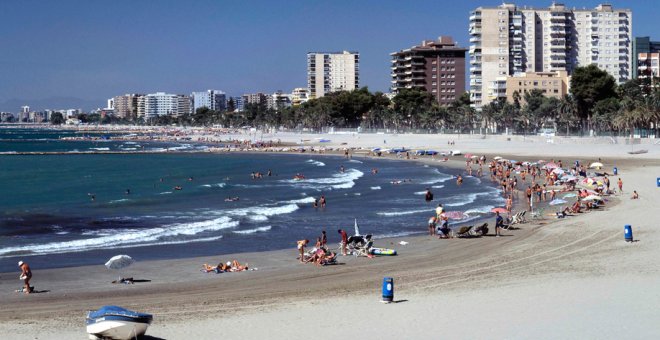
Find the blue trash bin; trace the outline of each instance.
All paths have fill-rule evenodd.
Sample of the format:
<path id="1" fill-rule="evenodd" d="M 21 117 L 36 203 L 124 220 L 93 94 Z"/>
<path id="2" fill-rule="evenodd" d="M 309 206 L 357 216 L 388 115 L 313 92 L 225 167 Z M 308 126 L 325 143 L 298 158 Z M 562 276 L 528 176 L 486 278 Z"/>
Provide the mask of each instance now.
<path id="1" fill-rule="evenodd" d="M 633 234 L 632 230 L 631 225 L 625 225 L 624 228 L 624 233 L 625 241 L 628 242 L 633 242 Z"/>
<path id="2" fill-rule="evenodd" d="M 616 175 L 618 174 L 618 168 L 617 167 L 613 167 L 613 174 Z"/>
<path id="3" fill-rule="evenodd" d="M 382 302 L 384 302 L 388 303 L 393 302 L 394 289 L 393 282 L 393 278 L 389 277 L 384 277 L 382 287 Z"/>

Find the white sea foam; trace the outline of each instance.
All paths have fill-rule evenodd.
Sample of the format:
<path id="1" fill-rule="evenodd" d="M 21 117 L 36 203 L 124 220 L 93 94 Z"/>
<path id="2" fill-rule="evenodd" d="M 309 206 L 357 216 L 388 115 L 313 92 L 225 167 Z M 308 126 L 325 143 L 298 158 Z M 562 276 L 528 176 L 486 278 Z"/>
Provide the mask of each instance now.
<path id="1" fill-rule="evenodd" d="M 379 186 L 374 186 L 369 188 L 372 190 L 381 190 L 381 187 Z"/>
<path id="2" fill-rule="evenodd" d="M 188 237 L 184 239 L 171 239 L 178 236 L 192 236 L 204 232 L 208 232 L 237 227 L 240 223 L 226 216 L 223 216 L 218 218 L 209 220 L 183 223 L 172 224 L 161 227 L 145 229 L 114 230 L 111 235 L 105 235 L 77 240 L 58 242 L 54 242 L 43 244 L 31 244 L 20 246 L 4 248 L 0 249 L 0 258 L 12 253 L 29 251 L 33 254 L 47 254 L 69 252 L 85 251 L 94 249 L 115 248 L 183 243 L 199 241 L 218 240 L 218 236 L 210 238 L 200 239 L 192 239 Z"/>
<path id="3" fill-rule="evenodd" d="M 416 192 L 413 194 L 418 195 L 425 195 L 426 193 L 426 191 L 418 191 L 420 192 Z"/>
<path id="4" fill-rule="evenodd" d="M 308 203 L 312 203 L 316 200 L 315 199 L 314 197 L 303 197 L 305 198 L 290 200 L 285 202 L 285 203 L 302 204 Z"/>
<path id="5" fill-rule="evenodd" d="M 351 163 L 355 163 L 362 164 L 363 162 L 358 160 L 352 159 L 351 159 L 347 162 Z"/>
<path id="6" fill-rule="evenodd" d="M 113 204 L 129 201 L 129 199 L 120 199 L 116 200 L 112 200 L 108 202 L 111 204 Z"/>
<path id="7" fill-rule="evenodd" d="M 443 188 L 446 186 L 442 185 L 436 185 L 432 186 L 432 188 L 441 189 L 439 188 Z"/>
<path id="8" fill-rule="evenodd" d="M 325 166 L 325 163 L 311 159 L 310 159 L 305 162 L 310 163 L 317 166 L 321 167 Z"/>
<path id="9" fill-rule="evenodd" d="M 137 150 L 137 148 L 133 147 L 124 147 L 120 149 L 123 150 L 130 151 Z"/>
<path id="10" fill-rule="evenodd" d="M 312 178 L 299 181 L 291 179 L 287 180 L 281 180 L 281 182 L 290 184 L 296 187 L 305 188 L 309 188 L 319 190 L 324 189 L 328 190 L 335 189 L 351 189 L 356 183 L 355 181 L 363 176 L 364 172 L 354 169 L 348 169 L 341 173 L 334 173 L 331 177 L 321 178 Z"/>
<path id="11" fill-rule="evenodd" d="M 430 179 L 421 183 L 422 184 L 434 184 L 443 183 L 454 178 L 455 177 L 441 172 L 437 169 L 433 169 L 435 170 L 433 171 L 442 176 L 436 178 Z"/>
<path id="12" fill-rule="evenodd" d="M 108 151 L 111 149 L 107 147 L 99 147 L 97 148 L 90 148 L 91 150 L 104 151 Z"/>
<path id="13" fill-rule="evenodd" d="M 209 184 L 205 184 L 201 185 L 201 187 L 212 188 L 212 187 L 223 188 L 226 186 L 226 183 L 222 182 L 221 183 Z"/>
<path id="14" fill-rule="evenodd" d="M 174 193 L 170 191 L 165 191 L 167 192 L 163 192 L 159 193 L 161 195 L 170 194 Z"/>
<path id="15" fill-rule="evenodd" d="M 272 227 L 270 226 L 263 226 L 265 227 L 260 227 L 252 229 L 244 230 L 237 230 L 233 231 L 234 233 L 241 234 L 253 234 L 259 232 L 265 232 L 271 230 Z"/>
<path id="16" fill-rule="evenodd" d="M 386 216 L 397 216 L 410 215 L 425 212 L 433 212 L 433 209 L 419 209 L 417 210 L 400 211 L 382 212 L 378 212 L 377 215 Z"/>
<path id="17" fill-rule="evenodd" d="M 251 215 L 247 217 L 249 218 L 248 219 L 252 221 L 259 222 L 267 221 L 268 219 L 268 217 L 263 215 Z"/>

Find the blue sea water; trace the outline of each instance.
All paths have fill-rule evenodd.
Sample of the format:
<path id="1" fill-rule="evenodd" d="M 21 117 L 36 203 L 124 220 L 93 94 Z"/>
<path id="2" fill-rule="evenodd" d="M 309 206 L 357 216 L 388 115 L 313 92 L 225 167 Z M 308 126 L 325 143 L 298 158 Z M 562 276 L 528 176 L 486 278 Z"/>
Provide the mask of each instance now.
<path id="1" fill-rule="evenodd" d="M 60 267 L 100 263 L 119 253 L 131 255 L 139 260 L 172 258 L 292 248 L 296 240 L 304 238 L 314 240 L 322 230 L 327 230 L 331 243 L 338 241 L 337 228 L 353 229 L 354 218 L 358 220 L 362 233 L 372 233 L 378 238 L 426 233 L 426 223 L 438 202 L 444 203 L 447 209 L 466 212 L 466 220 L 451 222 L 455 225 L 470 224 L 489 215 L 490 208 L 504 203 L 496 188 L 476 177 L 466 177 L 463 185 L 458 187 L 453 179 L 457 171 L 417 163 L 357 157 L 350 160 L 335 156 L 267 154 L 153 153 L 136 154 L 0 155 L 0 272 L 15 270 L 15 261 L 28 258 L 34 268 Z M 29 130 L 8 132 L 0 129 L 0 151 L 85 150 L 96 147 L 95 142 L 57 140 L 65 132 Z M 325 208 L 313 208 L 313 201 L 323 194 L 329 202 Z M 424 200 L 425 188 L 431 188 L 436 200 L 428 205 Z M 166 145 L 177 150 L 202 150 L 196 145 Z M 162 143 L 135 142 L 147 149 L 160 150 Z M 132 145 L 113 140 L 104 144 L 117 149 Z M 307 179 L 301 181 L 292 180 L 295 173 L 303 173 Z M 263 172 L 263 179 L 252 179 L 251 172 Z M 238 197 L 239 201 L 225 201 L 229 197 Z M 405 179 L 412 179 L 400 184 L 391 183 Z M 379 169 L 377 174 L 370 173 L 373 168 Z"/>

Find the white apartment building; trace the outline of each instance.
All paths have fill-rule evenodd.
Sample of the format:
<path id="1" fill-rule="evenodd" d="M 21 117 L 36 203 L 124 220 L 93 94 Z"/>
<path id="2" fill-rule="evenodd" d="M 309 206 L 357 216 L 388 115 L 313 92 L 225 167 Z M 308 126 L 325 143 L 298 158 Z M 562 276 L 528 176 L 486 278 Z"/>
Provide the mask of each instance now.
<path id="1" fill-rule="evenodd" d="M 206 107 L 211 110 L 218 111 L 226 111 L 226 95 L 223 91 L 215 90 L 208 90 L 204 92 L 193 92 L 191 96 L 193 104 L 193 112 L 196 112 L 198 108 Z"/>
<path id="2" fill-rule="evenodd" d="M 594 64 L 611 74 L 619 84 L 631 79 L 632 53 L 632 12 L 628 9 L 616 9 L 608 4 L 599 5 L 593 9 L 581 9 L 571 8 L 559 3 L 554 3 L 548 8 L 521 7 L 505 3 L 497 7 L 480 7 L 471 12 L 469 19 L 470 49 L 470 93 L 473 106 L 478 109 L 492 101 L 506 96 L 506 78 L 528 72 L 554 72 L 564 70 L 570 75 L 579 66 Z"/>
<path id="3" fill-rule="evenodd" d="M 291 95 L 291 99 L 292 105 L 296 106 L 308 101 L 309 97 L 309 92 L 307 88 L 294 88 Z"/>
<path id="4" fill-rule="evenodd" d="M 307 78 L 310 95 L 310 99 L 319 98 L 330 92 L 341 91 L 350 91 L 359 88 L 359 52 L 354 52 L 344 51 L 342 52 L 309 52 L 307 55 Z"/>
<path id="5" fill-rule="evenodd" d="M 158 93 L 144 95 L 143 100 L 138 100 L 138 115 L 143 112 L 145 118 L 151 118 L 168 115 L 177 116 L 190 114 L 191 110 L 190 97 L 183 95 L 169 94 L 162 92 L 156 92 Z M 142 111 L 141 108 L 141 103 L 142 105 Z"/>

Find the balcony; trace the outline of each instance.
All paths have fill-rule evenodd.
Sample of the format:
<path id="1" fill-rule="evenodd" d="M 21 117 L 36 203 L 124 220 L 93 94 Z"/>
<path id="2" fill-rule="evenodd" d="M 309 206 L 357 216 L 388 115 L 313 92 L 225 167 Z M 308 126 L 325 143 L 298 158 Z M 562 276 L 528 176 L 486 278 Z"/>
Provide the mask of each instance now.
<path id="1" fill-rule="evenodd" d="M 474 65 L 476 66 L 471 66 L 470 68 L 470 72 L 481 72 L 482 70 L 482 69 L 481 65 Z"/>
<path id="2" fill-rule="evenodd" d="M 481 58 L 470 58 L 470 64 L 481 64 L 482 61 Z"/>
<path id="3" fill-rule="evenodd" d="M 474 43 L 481 42 L 481 37 L 479 36 L 473 36 L 475 37 L 471 37 L 469 40 L 470 43 Z"/>
<path id="4" fill-rule="evenodd" d="M 481 13 L 479 12 L 475 12 L 469 16 L 469 21 L 471 22 L 479 20 L 481 20 Z"/>

